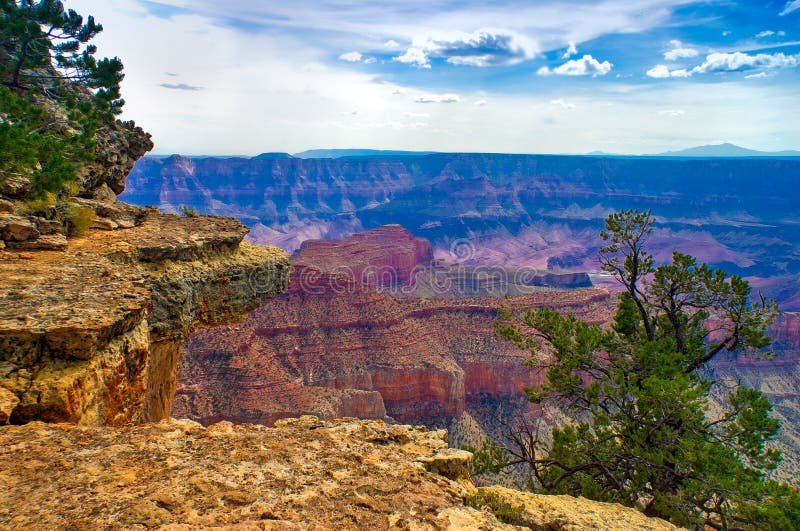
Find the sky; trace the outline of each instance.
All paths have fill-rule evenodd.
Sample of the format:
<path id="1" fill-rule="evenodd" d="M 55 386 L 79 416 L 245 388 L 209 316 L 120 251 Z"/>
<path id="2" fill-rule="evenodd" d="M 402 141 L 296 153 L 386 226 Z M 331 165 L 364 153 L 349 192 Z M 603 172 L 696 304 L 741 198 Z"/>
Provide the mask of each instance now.
<path id="1" fill-rule="evenodd" d="M 726 141 L 759 150 L 800 149 L 800 0 L 757 1 L 715 0 L 492 1 L 418 0 L 389 1 L 321 0 L 264 1 L 246 0 L 65 0 L 66 7 L 96 18 L 105 28 L 96 41 L 99 56 L 119 56 L 125 64 L 125 115 L 153 134 L 157 154 L 212 155 L 254 155 L 265 152 L 296 152 L 316 148 L 363 148 L 466 152 L 547 153 L 654 153 Z"/>

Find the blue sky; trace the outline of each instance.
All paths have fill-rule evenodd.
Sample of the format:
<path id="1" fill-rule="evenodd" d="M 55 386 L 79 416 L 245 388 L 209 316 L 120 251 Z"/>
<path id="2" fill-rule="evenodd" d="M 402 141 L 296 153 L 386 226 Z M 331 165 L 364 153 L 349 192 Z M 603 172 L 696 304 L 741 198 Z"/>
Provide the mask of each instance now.
<path id="1" fill-rule="evenodd" d="M 763 150 L 800 149 L 800 0 L 766 2 L 659 0 L 606 0 L 602 2 L 408 0 L 404 1 L 296 0 L 291 2 L 231 0 L 106 0 L 101 4 L 88 0 L 66 1 L 66 6 L 96 17 L 107 29 L 98 40 L 102 54 L 121 56 L 126 66 L 126 115 L 153 132 L 157 153 L 244 154 L 329 147 L 547 153 L 579 153 L 597 150 L 616 153 L 649 153 L 725 141 Z"/>

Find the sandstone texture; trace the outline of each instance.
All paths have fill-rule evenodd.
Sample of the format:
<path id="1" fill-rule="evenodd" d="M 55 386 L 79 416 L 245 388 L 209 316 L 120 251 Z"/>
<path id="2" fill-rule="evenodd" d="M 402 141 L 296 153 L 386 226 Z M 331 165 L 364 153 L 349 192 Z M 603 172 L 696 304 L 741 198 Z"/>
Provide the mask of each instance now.
<path id="1" fill-rule="evenodd" d="M 172 420 L 124 428 L 79 426 L 33 422 L 25 425 L 0 427 L 0 526 L 4 529 L 314 529 L 500 530 L 523 529 L 616 529 L 661 530 L 676 529 L 664 521 L 647 518 L 633 509 L 563 496 L 547 497 L 495 488 L 476 490 L 466 477 L 470 454 L 447 449 L 445 432 L 373 421 L 341 420 L 326 423 L 312 416 L 277 422 L 275 428 L 222 422 L 206 428 L 187 420 Z"/>
<path id="2" fill-rule="evenodd" d="M 196 327 L 233 321 L 264 299 L 283 290 L 288 282 L 288 257 L 281 251 L 240 242 L 248 230 L 233 219 L 204 217 L 188 218 L 161 214 L 152 209 L 144 212 L 135 227 L 110 231 L 92 230 L 84 237 L 71 239 L 67 248 L 60 251 L 0 251 L 0 386 L 13 393 L 20 402 L 11 413 L 11 423 L 39 420 L 100 424 L 118 424 L 131 421 L 156 420 L 167 416 L 174 391 L 181 341 Z"/>
<path id="3" fill-rule="evenodd" d="M 581 530 L 612 531 L 628 529 L 651 531 L 673 529 L 677 528 L 659 519 L 649 518 L 636 510 L 621 510 L 620 505 L 561 495 L 544 496 L 523 492 L 496 486 L 477 489 L 469 500 L 472 505 L 489 509 L 508 523 L 517 525 L 525 529 Z"/>

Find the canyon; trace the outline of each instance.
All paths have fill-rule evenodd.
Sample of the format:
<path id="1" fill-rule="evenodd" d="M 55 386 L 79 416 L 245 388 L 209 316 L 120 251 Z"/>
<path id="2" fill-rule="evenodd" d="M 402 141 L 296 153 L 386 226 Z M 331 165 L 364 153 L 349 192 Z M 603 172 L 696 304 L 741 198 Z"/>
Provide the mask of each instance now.
<path id="1" fill-rule="evenodd" d="M 255 158 L 145 157 L 132 170 L 123 199 L 139 205 L 152 205 L 174 213 L 183 205 L 194 206 L 202 213 L 235 216 L 251 229 L 248 239 L 294 252 L 308 239 L 335 239 L 389 224 L 401 224 L 418 237 L 430 240 L 436 258 L 477 266 L 532 268 L 554 271 L 598 272 L 596 257 L 603 218 L 612 211 L 626 208 L 651 209 L 657 218 L 652 244 L 658 261 L 668 260 L 676 248 L 735 274 L 745 276 L 788 311 L 799 311 L 800 229 L 795 221 L 800 215 L 794 192 L 800 172 L 800 160 L 795 158 L 693 159 L 646 157 L 606 157 L 445 153 L 439 154 L 302 159 L 268 153 Z"/>
<path id="2" fill-rule="evenodd" d="M 429 279 L 429 269 L 436 267 L 429 243 L 415 238 L 401 226 L 387 226 L 335 241 L 306 241 L 292 259 L 293 268 L 288 291 L 259 307 L 238 324 L 202 330 L 187 339 L 172 416 L 210 423 L 225 420 L 269 424 L 280 418 L 307 413 L 330 419 L 339 417 L 390 418 L 400 422 L 444 426 L 488 404 L 516 403 L 525 398 L 524 387 L 541 384 L 543 373 L 522 364 L 529 354 L 493 337 L 493 322 L 498 306 L 505 303 L 519 308 L 553 307 L 596 323 L 608 322 L 613 312 L 616 299 L 603 289 L 589 288 L 565 291 L 531 285 L 530 293 L 507 300 L 499 297 L 459 297 L 421 298 L 414 296 L 417 278 Z"/>
<path id="3" fill-rule="evenodd" d="M 451 445 L 479 445 L 484 437 L 502 438 L 504 425 L 513 424 L 522 416 L 544 416 L 550 423 L 563 419 L 559 411 L 541 411 L 527 402 L 524 388 L 542 384 L 542 371 L 523 364 L 531 354 L 495 337 L 493 324 L 499 304 L 520 309 L 550 307 L 593 323 L 608 325 L 616 308 L 616 294 L 601 287 L 567 289 L 514 282 L 518 277 L 511 269 L 492 269 L 491 280 L 506 279 L 487 288 L 472 276 L 470 267 L 461 269 L 462 292 L 480 293 L 484 296 L 457 296 L 445 282 L 431 283 L 434 272 L 460 270 L 433 257 L 430 245 L 398 225 L 386 226 L 338 240 L 304 242 L 292 258 L 293 267 L 288 291 L 266 302 L 237 324 L 201 330 L 186 340 L 172 416 L 209 424 L 223 420 L 270 425 L 280 419 L 308 413 L 326 419 L 349 417 L 389 420 L 449 428 Z M 780 473 L 783 478 L 797 477 L 800 401 L 796 388 L 800 314 L 784 313 L 772 327 L 774 360 L 747 353 L 726 356 L 710 365 L 713 377 L 729 384 L 744 383 L 763 390 L 775 405 L 776 415 L 784 424 L 778 441 L 786 457 Z M 509 285 L 520 291 L 509 294 Z"/>

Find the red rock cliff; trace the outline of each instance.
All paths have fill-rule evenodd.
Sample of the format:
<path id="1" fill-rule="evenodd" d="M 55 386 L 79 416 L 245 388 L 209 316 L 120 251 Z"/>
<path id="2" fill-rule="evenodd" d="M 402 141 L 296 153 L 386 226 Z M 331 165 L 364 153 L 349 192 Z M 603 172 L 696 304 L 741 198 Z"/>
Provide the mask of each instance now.
<path id="1" fill-rule="evenodd" d="M 542 374 L 521 364 L 528 354 L 493 338 L 492 324 L 500 298 L 446 299 L 393 298 L 369 285 L 355 281 L 366 268 L 400 272 L 395 281 L 406 284 L 413 278 L 405 274 L 430 261 L 430 247 L 400 227 L 389 226 L 336 242 L 310 242 L 295 256 L 290 291 L 266 303 L 240 324 L 201 331 L 187 340 L 173 412 L 174 417 L 188 417 L 207 423 L 223 419 L 270 424 L 279 418 L 307 413 L 328 417 L 351 416 L 370 418 L 389 416 L 401 422 L 442 424 L 461 415 L 473 400 L 523 396 L 523 387 L 540 383 Z M 614 302 L 607 292 L 596 288 L 571 291 L 545 291 L 514 298 L 512 303 L 532 307 L 550 306 L 575 313 L 584 318 L 600 322 L 608 319 Z"/>

